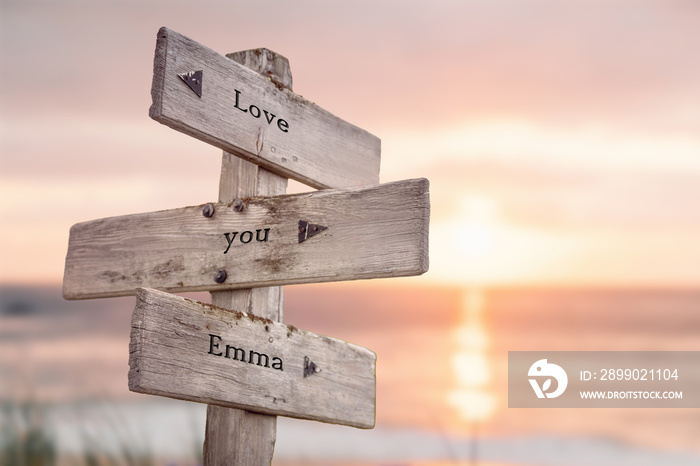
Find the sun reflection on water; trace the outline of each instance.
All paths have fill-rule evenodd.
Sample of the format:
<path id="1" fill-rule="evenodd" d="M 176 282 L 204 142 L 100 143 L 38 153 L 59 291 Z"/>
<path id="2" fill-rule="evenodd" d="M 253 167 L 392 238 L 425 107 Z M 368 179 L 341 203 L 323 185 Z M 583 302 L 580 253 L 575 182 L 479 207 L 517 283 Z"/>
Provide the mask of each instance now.
<path id="1" fill-rule="evenodd" d="M 453 335 L 458 349 L 452 357 L 452 365 L 456 382 L 456 386 L 448 393 L 448 401 L 457 411 L 462 419 L 468 422 L 483 422 L 492 416 L 496 408 L 496 401 L 491 389 L 492 375 L 487 355 L 490 342 L 482 318 L 484 307 L 484 296 L 482 290 L 470 289 L 464 293 L 461 320 Z"/>

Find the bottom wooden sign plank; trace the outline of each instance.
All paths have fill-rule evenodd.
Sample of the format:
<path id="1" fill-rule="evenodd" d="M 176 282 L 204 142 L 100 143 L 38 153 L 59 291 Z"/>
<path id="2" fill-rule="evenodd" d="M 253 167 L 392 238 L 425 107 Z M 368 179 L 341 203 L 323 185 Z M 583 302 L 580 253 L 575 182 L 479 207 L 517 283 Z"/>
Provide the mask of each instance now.
<path id="1" fill-rule="evenodd" d="M 151 289 L 138 289 L 136 306 L 132 318 L 130 353 L 129 389 L 138 392 L 243 409 L 251 411 L 372 429 L 375 422 L 375 373 L 376 355 L 368 349 L 336 339 L 319 335 L 241 312 L 229 310 Z"/>

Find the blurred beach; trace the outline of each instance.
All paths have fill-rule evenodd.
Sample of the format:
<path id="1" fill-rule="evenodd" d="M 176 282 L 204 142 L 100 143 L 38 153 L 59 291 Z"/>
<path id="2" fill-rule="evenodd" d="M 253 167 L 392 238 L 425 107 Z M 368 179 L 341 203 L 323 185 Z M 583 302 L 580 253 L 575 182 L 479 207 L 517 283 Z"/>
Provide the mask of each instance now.
<path id="1" fill-rule="evenodd" d="M 280 466 L 313 465 L 446 465 L 469 464 L 499 465 L 610 464 L 696 464 L 700 459 L 700 417 L 695 409 L 508 409 L 507 404 L 507 352 L 531 350 L 563 351 L 612 350 L 698 351 L 700 330 L 700 290 L 574 289 L 464 289 L 445 287 L 376 286 L 371 282 L 285 287 L 285 323 L 366 346 L 377 353 L 377 428 L 367 431 L 297 420 L 279 418 L 275 463 Z M 47 426 L 55 432 L 58 449 L 67 456 L 78 454 L 88 438 L 91 448 L 119 453 L 125 445 L 148 453 L 168 464 L 196 464 L 204 430 L 205 406 L 128 392 L 127 386 L 129 325 L 135 298 L 64 302 L 57 287 L 3 287 L 0 291 L 0 396 L 4 405 L 28 403 L 38 409 Z M 207 293 L 194 293 L 187 296 L 207 301 Z"/>

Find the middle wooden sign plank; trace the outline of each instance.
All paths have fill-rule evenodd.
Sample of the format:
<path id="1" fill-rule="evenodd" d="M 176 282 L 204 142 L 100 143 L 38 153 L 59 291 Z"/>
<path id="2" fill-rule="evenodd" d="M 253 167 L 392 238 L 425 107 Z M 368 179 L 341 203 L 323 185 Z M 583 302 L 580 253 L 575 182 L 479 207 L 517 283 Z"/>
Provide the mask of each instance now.
<path id="1" fill-rule="evenodd" d="M 428 269 L 429 186 L 425 178 L 384 184 L 362 189 L 316 191 L 311 193 L 244 199 L 232 204 L 219 203 L 104 219 L 77 224 L 71 228 L 64 280 L 63 296 L 69 300 L 130 295 L 139 287 L 148 287 L 172 292 L 207 291 L 280 285 L 419 275 Z"/>

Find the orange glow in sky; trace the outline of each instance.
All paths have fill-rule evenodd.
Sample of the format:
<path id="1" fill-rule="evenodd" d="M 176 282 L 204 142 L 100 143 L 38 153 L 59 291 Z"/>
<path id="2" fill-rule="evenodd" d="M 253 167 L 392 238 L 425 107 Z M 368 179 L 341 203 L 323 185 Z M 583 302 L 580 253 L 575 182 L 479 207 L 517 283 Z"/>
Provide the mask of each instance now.
<path id="1" fill-rule="evenodd" d="M 7 3 L 2 6 L 2 61 L 9 71 L 0 95 L 0 283 L 60 283 L 70 225 L 91 219 L 205 203 L 216 198 L 220 163 L 220 151 L 148 119 L 156 31 L 164 24 L 221 53 L 265 46 L 290 58 L 295 91 L 336 115 L 377 135 L 382 141 L 382 182 L 423 176 L 431 180 L 431 269 L 420 281 L 456 284 L 545 284 L 694 286 L 700 283 L 700 182 L 700 86 L 700 67 L 695 46 L 700 40 L 698 7 L 692 2 L 573 2 L 402 2 L 400 12 L 391 1 L 267 3 L 202 1 L 198 5 L 200 22 L 185 5 L 148 2 L 128 7 L 107 2 Z M 230 21 L 261 16 L 264 9 L 266 28 L 251 21 Z"/>

